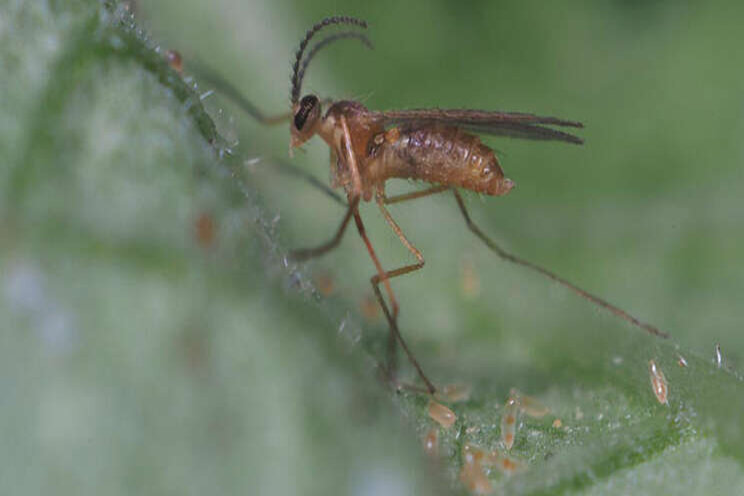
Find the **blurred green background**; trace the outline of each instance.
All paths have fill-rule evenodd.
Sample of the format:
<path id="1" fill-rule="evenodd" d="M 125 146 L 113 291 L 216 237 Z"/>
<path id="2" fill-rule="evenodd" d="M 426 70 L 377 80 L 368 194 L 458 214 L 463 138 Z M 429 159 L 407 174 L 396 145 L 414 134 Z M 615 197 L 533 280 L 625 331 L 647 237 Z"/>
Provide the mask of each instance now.
<path id="1" fill-rule="evenodd" d="M 401 494 L 464 491 L 457 481 L 462 443 L 467 440 L 494 449 L 499 437 L 500 408 L 512 386 L 535 395 L 553 410 L 549 419 L 525 419 L 513 451 L 530 469 L 512 478 L 490 473 L 495 491 L 513 494 L 733 494 L 742 487 L 744 455 L 741 308 L 744 279 L 741 203 L 744 196 L 744 51 L 740 26 L 744 7 L 736 2 L 328 2 L 164 1 L 136 2 L 134 27 L 121 5 L 80 0 L 68 2 L 1 0 L 0 23 L 0 159 L 0 287 L 2 494 L 116 494 Z M 453 199 L 445 195 L 390 208 L 394 216 L 428 261 L 424 270 L 393 283 L 401 305 L 400 327 L 436 384 L 464 381 L 474 388 L 470 402 L 451 405 L 460 418 L 454 429 L 441 433 L 440 461 L 425 461 L 418 444 L 431 425 L 421 396 L 388 394 L 376 379 L 375 362 L 384 356 L 386 326 L 367 306 L 372 265 L 354 231 L 334 253 L 299 268 L 282 262 L 285 249 L 318 244 L 332 234 L 344 210 L 307 184 L 281 172 L 274 159 L 287 160 L 287 127 L 265 129 L 215 93 L 194 68 L 208 64 L 268 113 L 287 110 L 292 55 L 306 28 L 334 13 L 367 19 L 373 52 L 349 40 L 321 53 L 308 72 L 303 89 L 326 97 L 359 99 L 371 109 L 454 107 L 525 111 L 583 121 L 584 147 L 489 138 L 516 187 L 506 198 L 467 197 L 475 220 L 506 247 L 672 333 L 672 341 L 655 340 L 533 274 L 499 261 L 466 230 Z M 372 205 L 361 210 L 385 267 L 401 266 L 409 257 Z M 316 138 L 291 162 L 327 182 L 328 149 Z M 661 407 L 650 392 L 646 363 L 655 357 L 670 381 L 670 407 Z M 186 84 L 159 56 L 169 47 L 184 54 Z M 722 345 L 726 367 L 718 371 L 711 362 L 715 342 Z M 312 289 L 325 279 L 334 281 L 330 296 Z M 400 193 L 418 186 L 401 181 L 388 189 Z M 685 370 L 676 365 L 678 352 L 691 363 Z M 563 419 L 566 429 L 550 428 L 553 417 Z M 223 141 L 233 155 L 220 156 Z M 416 378 L 404 364 L 403 377 Z"/>

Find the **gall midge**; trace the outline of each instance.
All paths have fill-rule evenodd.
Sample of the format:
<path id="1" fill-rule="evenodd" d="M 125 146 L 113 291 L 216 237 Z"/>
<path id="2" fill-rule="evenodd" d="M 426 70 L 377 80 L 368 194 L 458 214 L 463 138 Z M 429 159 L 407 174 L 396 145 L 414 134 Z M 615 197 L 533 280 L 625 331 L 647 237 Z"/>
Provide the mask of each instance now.
<path id="1" fill-rule="evenodd" d="M 668 404 L 668 387 L 666 379 L 663 373 L 654 360 L 649 360 L 649 373 L 652 389 L 659 403 L 664 404 Z"/>
<path id="2" fill-rule="evenodd" d="M 368 28 L 365 21 L 347 16 L 331 16 L 323 19 L 307 30 L 293 58 L 290 95 L 291 109 L 289 114 L 273 117 L 266 116 L 249 104 L 247 112 L 264 124 L 273 124 L 290 119 L 290 148 L 298 148 L 316 135 L 329 146 L 331 153 L 331 187 L 344 189 L 346 202 L 330 189 L 319 187 L 348 208 L 334 235 L 323 244 L 290 252 L 290 258 L 299 262 L 320 256 L 337 248 L 352 218 L 376 270 L 371 280 L 377 301 L 388 323 L 392 344 L 389 348 L 390 378 L 395 383 L 394 354 L 399 344 L 431 396 L 438 391 L 405 343 L 397 324 L 399 305 L 389 280 L 424 268 L 424 256 L 408 239 L 387 209 L 387 205 L 447 192 L 453 194 L 467 228 L 487 246 L 493 254 L 508 262 L 536 272 L 594 305 L 653 335 L 664 337 L 669 336 L 652 325 L 642 322 L 624 310 L 586 291 L 540 266 L 505 251 L 473 222 L 459 190 L 463 189 L 492 196 L 507 195 L 515 184 L 504 175 L 494 150 L 480 140 L 479 135 L 486 135 L 557 141 L 579 145 L 584 142 L 580 137 L 556 128 L 583 128 L 580 122 L 519 112 L 507 112 L 472 109 L 428 109 L 371 111 L 358 101 L 321 99 L 315 94 L 302 95 L 302 83 L 311 61 L 320 49 L 342 39 L 356 39 L 371 48 L 371 43 L 359 30 Z M 374 200 L 393 232 L 418 262 L 389 270 L 384 269 L 368 236 L 358 208 L 360 203 Z M 393 179 L 419 180 L 433 185 L 429 188 L 389 197 L 385 191 L 386 182 Z M 337 25 L 345 25 L 354 31 L 331 34 L 311 45 L 311 41 L 320 32 Z"/>
<path id="3" fill-rule="evenodd" d="M 438 423 L 445 429 L 450 428 L 455 422 L 457 417 L 453 411 L 447 407 L 432 400 L 429 402 L 428 413 L 431 418 Z"/>

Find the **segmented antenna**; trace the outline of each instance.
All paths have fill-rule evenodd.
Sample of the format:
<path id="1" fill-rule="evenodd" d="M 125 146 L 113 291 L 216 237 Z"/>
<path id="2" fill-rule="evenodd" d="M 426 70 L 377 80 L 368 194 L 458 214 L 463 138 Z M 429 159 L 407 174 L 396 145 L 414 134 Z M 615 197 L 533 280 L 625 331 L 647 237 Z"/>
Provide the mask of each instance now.
<path id="1" fill-rule="evenodd" d="M 304 51 L 310 41 L 317 32 L 328 26 L 338 24 L 348 24 L 357 26 L 366 29 L 367 25 L 366 21 L 346 16 L 332 16 L 324 19 L 312 27 L 306 34 L 300 44 L 295 56 L 295 61 L 293 65 L 293 74 L 291 88 L 291 102 L 294 104 L 299 101 L 302 79 L 306 65 L 300 72 L 300 67 Z"/>
<path id="2" fill-rule="evenodd" d="M 336 41 L 346 39 L 357 39 L 369 49 L 373 49 L 373 46 L 371 42 L 364 34 L 352 31 L 347 31 L 328 36 L 317 43 L 310 49 L 302 62 L 298 77 L 299 84 L 300 88 L 304 77 L 304 75 L 311 61 L 319 51 Z"/>

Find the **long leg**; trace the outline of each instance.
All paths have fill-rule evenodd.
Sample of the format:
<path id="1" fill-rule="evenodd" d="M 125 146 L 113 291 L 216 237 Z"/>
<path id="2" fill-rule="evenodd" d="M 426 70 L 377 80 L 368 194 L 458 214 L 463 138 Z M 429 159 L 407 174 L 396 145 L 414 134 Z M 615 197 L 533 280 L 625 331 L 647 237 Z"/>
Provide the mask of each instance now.
<path id="1" fill-rule="evenodd" d="M 405 236 L 400 228 L 384 205 L 417 199 L 437 193 L 448 190 L 449 186 L 436 186 L 424 190 L 416 191 L 392 197 L 385 196 L 383 189 L 379 189 L 376 198 L 379 207 L 385 219 L 407 249 L 417 258 L 419 262 L 390 271 L 385 272 L 382 276 L 378 273 L 370 279 L 379 301 L 381 297 L 379 286 L 382 277 L 388 279 L 402 275 L 421 269 L 426 262 L 419 250 L 415 248 Z M 397 359 L 396 347 L 397 339 L 392 327 L 388 347 L 388 370 L 391 376 L 395 376 L 397 367 Z M 391 300 L 392 314 L 393 319 L 397 321 L 399 307 L 396 300 Z M 385 303 L 380 301 L 381 306 Z"/>
<path id="2" fill-rule="evenodd" d="M 373 285 L 379 285 L 380 282 L 421 269 L 425 265 L 425 260 L 421 253 L 406 237 L 385 206 L 387 204 L 397 203 L 417 199 L 448 190 L 449 186 L 437 186 L 423 190 L 416 191 L 392 197 L 388 197 L 384 194 L 384 190 L 379 189 L 376 196 L 376 200 L 381 211 L 386 221 L 405 247 L 417 258 L 417 263 L 401 267 L 390 271 L 380 272 L 371 279 Z M 391 296 L 390 302 L 393 313 L 393 317 L 397 319 L 399 311 L 399 306 L 396 299 Z"/>
<path id="3" fill-rule="evenodd" d="M 276 165 L 281 172 L 298 177 L 306 182 L 311 186 L 315 188 L 329 197 L 339 204 L 345 206 L 349 204 L 335 191 L 304 170 L 292 163 L 274 158 L 265 161 Z M 254 161 L 260 161 L 260 159 L 254 159 Z"/>
<path id="4" fill-rule="evenodd" d="M 440 185 L 417 191 L 415 191 L 391 197 L 384 196 L 384 204 L 390 204 L 399 203 L 424 197 L 434 194 L 447 191 L 452 188 L 449 186 Z"/>
<path id="5" fill-rule="evenodd" d="M 378 274 L 372 278 L 374 292 L 387 319 L 392 332 L 404 350 L 409 360 L 414 366 L 431 395 L 437 390 L 425 374 L 400 334 L 397 324 L 398 305 L 390 284 L 389 279 L 406 272 L 401 272 L 394 275 L 384 271 L 367 235 L 361 217 L 356 209 L 356 204 L 349 211 L 353 213 L 357 228 L 367 248 L 371 258 L 377 270 Z M 340 121 L 344 136 L 343 144 L 348 166 L 352 177 L 352 186 L 356 203 L 363 192 L 361 178 L 352 146 L 351 134 L 345 118 L 342 114 Z M 385 219 L 389 219 L 406 246 L 414 252 L 420 260 L 421 267 L 423 264 L 423 257 L 405 238 L 388 213 Z M 387 293 L 395 311 L 392 316 L 379 289 L 380 281 L 384 284 Z M 383 211 L 383 213 L 387 213 L 380 198 L 378 195 L 378 203 Z"/>
<path id="6" fill-rule="evenodd" d="M 355 197 L 359 198 L 363 194 L 361 176 L 357 164 L 355 155 L 352 146 L 351 134 L 345 116 L 341 115 L 340 122 L 344 135 L 342 152 L 345 152 L 346 165 L 350 169 L 352 180 L 352 189 Z M 369 251 L 382 282 L 394 307 L 394 317 L 397 318 L 397 303 L 389 281 L 389 277 L 385 277 L 385 273 L 373 251 Z M 361 222 L 361 218 L 358 219 L 357 226 Z M 354 219 L 358 218 L 357 214 Z"/>
<path id="7" fill-rule="evenodd" d="M 349 205 L 346 213 L 334 236 L 328 241 L 316 247 L 307 249 L 301 249 L 295 250 L 290 253 L 290 257 L 299 261 L 307 260 L 324 254 L 338 246 L 348 225 L 352 215 L 355 213 L 359 202 L 359 197 L 349 198 Z"/>
<path id="8" fill-rule="evenodd" d="M 409 241 L 384 205 L 384 196 L 377 196 L 377 203 L 386 221 L 405 247 L 412 253 L 417 260 L 416 263 L 407 265 L 399 268 L 374 275 L 371 279 L 372 284 L 377 286 L 383 281 L 387 280 L 421 269 L 425 263 L 425 259 L 419 250 Z M 393 318 L 397 319 L 399 311 L 399 305 L 395 299 L 391 299 L 390 304 L 392 308 Z"/>
<path id="9" fill-rule="evenodd" d="M 195 60 L 189 63 L 190 67 L 207 82 L 213 85 L 219 93 L 227 97 L 239 106 L 242 110 L 262 124 L 267 125 L 273 125 L 280 124 L 289 120 L 292 116 L 291 112 L 284 113 L 270 116 L 265 114 L 254 104 L 249 100 L 232 84 L 214 70 L 206 65 Z"/>
<path id="10" fill-rule="evenodd" d="M 342 222 L 333 238 L 327 242 L 315 248 L 298 250 L 292 252 L 291 257 L 297 260 L 305 260 L 322 255 L 335 248 L 339 243 L 342 238 L 352 214 L 358 217 L 356 211 L 362 191 L 361 177 L 356 162 L 355 156 L 352 147 L 351 135 L 345 117 L 341 116 L 341 123 L 344 134 L 344 149 L 346 153 L 347 162 L 352 174 L 353 186 L 353 193 L 349 193 L 349 207 L 345 216 Z M 390 296 L 394 301 L 392 290 L 388 282 L 385 286 Z M 382 270 L 377 261 L 378 270 Z M 332 161 L 334 156 L 332 151 L 331 159 Z"/>
<path id="11" fill-rule="evenodd" d="M 353 213 L 356 225 L 360 235 L 363 239 L 377 271 L 377 275 L 373 276 L 372 283 L 374 291 L 391 329 L 391 333 L 395 336 L 426 385 L 428 391 L 432 394 L 437 390 L 426 376 L 400 334 L 397 324 L 398 305 L 389 281 L 391 273 L 385 272 L 368 238 L 360 215 L 355 209 Z M 362 187 L 361 176 L 356 162 L 356 158 L 352 146 L 352 141 L 350 131 L 345 118 L 342 114 L 340 121 L 344 136 L 343 144 L 347 162 L 352 178 L 352 187 L 357 199 L 362 195 Z M 387 293 L 393 307 L 393 314 L 391 315 L 379 289 L 380 281 L 384 284 Z M 423 264 L 423 256 L 402 236 L 407 247 L 412 250 L 420 260 L 421 267 Z M 387 216 L 400 234 L 400 230 L 388 214 Z M 378 196 L 378 202 L 385 214 L 386 212 Z"/>
<path id="12" fill-rule="evenodd" d="M 361 196 L 362 192 L 362 185 L 361 176 L 356 162 L 356 158 L 352 146 L 352 140 L 351 135 L 345 116 L 341 115 L 340 121 L 344 136 L 344 150 L 346 153 L 347 164 L 351 172 L 353 191 L 355 192 L 355 196 Z"/>
<path id="13" fill-rule="evenodd" d="M 503 259 L 512 263 L 529 268 L 556 282 L 577 294 L 583 298 L 607 310 L 622 319 L 650 333 L 661 337 L 668 338 L 668 334 L 649 324 L 642 322 L 625 311 L 601 298 L 588 292 L 542 267 L 520 258 L 507 252 L 486 235 L 471 219 L 460 194 L 457 190 L 453 189 L 456 200 L 469 229 L 479 238 L 483 241 L 486 246 Z"/>
<path id="14" fill-rule="evenodd" d="M 389 310 L 383 298 L 378 284 L 373 284 L 373 289 L 380 305 L 387 320 L 392 333 L 400 344 L 407 356 L 409 360 L 414 367 L 424 383 L 429 394 L 434 394 L 437 390 L 424 373 L 420 365 L 402 337 L 398 328 L 396 320 Z M 354 216 L 357 229 L 364 242 L 371 257 L 379 273 L 384 273 L 384 272 L 366 233 L 365 228 L 359 213 L 355 211 Z"/>
<path id="15" fill-rule="evenodd" d="M 416 263 L 407 265 L 390 271 L 386 271 L 382 276 L 378 273 L 371 278 L 371 282 L 378 300 L 382 299 L 379 289 L 380 280 L 388 280 L 392 278 L 419 270 L 424 266 L 425 260 L 420 251 L 409 241 L 384 205 L 388 200 L 383 193 L 377 195 L 376 199 L 379 207 L 385 219 L 402 243 L 417 259 Z M 391 332 L 388 347 L 388 363 L 389 373 L 394 377 L 397 372 L 397 360 L 396 337 L 391 327 Z M 390 299 L 390 304 L 392 308 L 392 316 L 393 320 L 397 321 L 399 310 L 398 302 L 394 299 Z M 425 195 L 428 190 L 414 193 L 424 193 L 419 195 L 411 194 L 407 195 L 407 199 L 419 198 Z M 385 303 L 380 301 L 381 307 Z"/>

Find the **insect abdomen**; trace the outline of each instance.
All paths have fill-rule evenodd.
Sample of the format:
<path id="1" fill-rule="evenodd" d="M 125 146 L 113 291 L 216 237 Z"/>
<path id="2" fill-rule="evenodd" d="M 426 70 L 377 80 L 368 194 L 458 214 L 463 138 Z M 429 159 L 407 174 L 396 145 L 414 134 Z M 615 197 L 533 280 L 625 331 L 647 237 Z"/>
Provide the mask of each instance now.
<path id="1" fill-rule="evenodd" d="M 407 178 L 459 187 L 491 195 L 505 195 L 514 184 L 505 178 L 496 156 L 490 148 L 481 143 L 480 139 L 455 127 L 422 126 L 417 128 L 400 128 L 388 131 L 379 157 L 381 161 L 380 174 L 387 178 Z"/>

